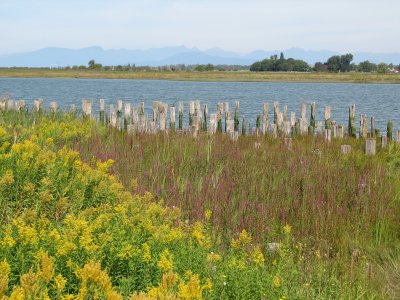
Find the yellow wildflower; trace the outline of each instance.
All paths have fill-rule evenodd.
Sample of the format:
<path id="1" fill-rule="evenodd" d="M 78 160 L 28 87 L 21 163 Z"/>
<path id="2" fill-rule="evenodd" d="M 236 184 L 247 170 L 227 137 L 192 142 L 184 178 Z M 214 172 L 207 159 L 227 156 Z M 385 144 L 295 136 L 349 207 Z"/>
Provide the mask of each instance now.
<path id="1" fill-rule="evenodd" d="M 10 265 L 8 264 L 7 260 L 4 259 L 4 260 L 0 262 L 0 297 L 4 296 L 6 291 L 8 287 L 9 275 L 11 271 Z"/>
<path id="2" fill-rule="evenodd" d="M 285 234 L 289 235 L 291 232 L 292 227 L 288 224 L 286 224 L 283 228 Z"/>
<path id="3" fill-rule="evenodd" d="M 200 284 L 199 278 L 197 274 L 191 276 L 188 282 L 186 283 L 183 281 L 179 284 L 178 289 L 178 296 L 183 299 L 201 299 L 202 297 L 202 288 Z"/>
<path id="4" fill-rule="evenodd" d="M 322 257 L 319 249 L 318 248 L 315 252 L 316 257 L 319 259 L 321 259 L 321 257 Z"/>
<path id="5" fill-rule="evenodd" d="M 213 286 L 212 282 L 210 278 L 207 278 L 205 282 L 205 283 L 202 288 L 203 290 L 207 290 L 211 291 Z"/>
<path id="6" fill-rule="evenodd" d="M 273 284 L 275 288 L 279 288 L 281 285 L 281 280 L 279 276 L 277 275 L 276 274 L 273 278 Z"/>
<path id="7" fill-rule="evenodd" d="M 254 247 L 253 254 L 252 256 L 253 260 L 256 264 L 258 266 L 262 265 L 264 262 L 265 261 L 264 256 L 259 246 L 255 246 L 257 247 Z"/>
<path id="8" fill-rule="evenodd" d="M 221 256 L 213 252 L 211 252 L 211 253 L 207 255 L 207 261 L 213 263 L 217 262 L 221 260 Z"/>
<path id="9" fill-rule="evenodd" d="M 12 170 L 7 170 L 3 176 L 0 180 L 0 186 L 4 186 L 11 185 L 14 183 L 14 178 Z"/>
<path id="10" fill-rule="evenodd" d="M 60 293 L 64 288 L 66 284 L 67 280 L 60 274 L 58 274 L 55 278 L 54 280 L 56 288 Z"/>
<path id="11" fill-rule="evenodd" d="M 43 280 L 48 283 L 52 278 L 54 274 L 54 265 L 53 260 L 49 257 L 47 252 L 42 251 L 44 250 L 39 250 L 38 257 L 40 261 L 41 269 L 38 270 L 38 273 Z"/>
<path id="12" fill-rule="evenodd" d="M 166 248 L 161 254 L 160 259 L 157 264 L 160 269 L 164 272 L 166 272 L 173 269 L 173 258 L 169 251 Z"/>
<path id="13" fill-rule="evenodd" d="M 205 214 L 205 218 L 208 222 L 210 220 L 212 215 L 212 211 L 208 209 L 206 210 L 205 211 L 204 216 Z"/>
<path id="14" fill-rule="evenodd" d="M 15 241 L 11 236 L 7 235 L 3 238 L 2 245 L 6 247 L 11 248 L 15 245 Z"/>
<path id="15" fill-rule="evenodd" d="M 151 254 L 150 246 L 146 243 L 145 242 L 142 246 L 143 255 L 142 256 L 142 260 L 145 262 L 150 262 L 152 257 Z"/>
<path id="16" fill-rule="evenodd" d="M 47 138 L 45 142 L 46 142 L 46 143 L 49 147 L 53 147 L 54 146 L 54 142 L 52 138 L 48 137 L 50 138 Z"/>
<path id="17" fill-rule="evenodd" d="M 245 245 L 251 243 L 251 239 L 252 240 L 250 235 L 249 235 L 245 229 L 243 229 L 239 236 L 239 241 Z"/>

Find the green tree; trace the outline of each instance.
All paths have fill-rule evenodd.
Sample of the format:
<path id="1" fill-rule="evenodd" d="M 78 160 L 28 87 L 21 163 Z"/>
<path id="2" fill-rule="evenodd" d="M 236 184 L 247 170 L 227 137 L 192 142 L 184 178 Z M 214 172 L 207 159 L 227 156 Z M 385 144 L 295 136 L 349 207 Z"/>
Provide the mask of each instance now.
<path id="1" fill-rule="evenodd" d="M 389 70 L 389 69 L 388 65 L 384 63 L 379 63 L 381 64 L 378 64 L 377 68 L 377 72 L 380 73 L 382 73 L 383 74 L 388 72 Z"/>
<path id="2" fill-rule="evenodd" d="M 377 67 L 374 63 L 372 63 L 367 60 L 366 61 L 360 62 L 357 69 L 360 72 L 371 72 L 376 71 Z"/>
<path id="3" fill-rule="evenodd" d="M 313 69 L 316 72 L 324 72 L 325 70 L 325 65 L 321 62 L 316 62 Z"/>
<path id="4" fill-rule="evenodd" d="M 328 70 L 331 72 L 339 72 L 340 70 L 340 57 L 338 56 L 333 56 L 329 58 L 326 63 L 327 65 Z"/>

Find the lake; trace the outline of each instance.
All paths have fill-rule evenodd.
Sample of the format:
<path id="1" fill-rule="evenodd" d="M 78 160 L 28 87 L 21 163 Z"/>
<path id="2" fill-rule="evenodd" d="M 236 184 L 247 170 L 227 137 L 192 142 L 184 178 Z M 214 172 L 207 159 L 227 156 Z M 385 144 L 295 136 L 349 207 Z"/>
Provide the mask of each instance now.
<path id="1" fill-rule="evenodd" d="M 98 99 L 105 98 L 107 107 L 111 103 L 115 103 L 119 100 L 128 101 L 137 106 L 143 100 L 149 113 L 153 100 L 162 101 L 171 105 L 178 101 L 185 101 L 185 117 L 187 119 L 188 101 L 198 99 L 209 105 L 209 114 L 216 111 L 217 102 L 230 102 L 232 112 L 236 100 L 240 100 L 240 115 L 246 117 L 254 127 L 257 114 L 262 114 L 262 102 L 270 102 L 270 118 L 272 118 L 273 101 L 278 101 L 282 110 L 284 104 L 288 106 L 288 112 L 295 111 L 298 118 L 300 114 L 300 106 L 302 101 L 310 102 L 315 100 L 317 107 L 317 120 L 324 120 L 324 107 L 328 105 L 332 106 L 332 119 L 347 126 L 348 120 L 348 107 L 350 103 L 356 103 L 356 123 L 358 129 L 360 113 L 365 113 L 368 117 L 375 116 L 378 128 L 385 132 L 387 121 L 392 118 L 394 125 L 394 129 L 400 129 L 400 85 L 392 84 L 312 83 L 240 82 L 196 82 L 153 80 L 93 79 L 0 78 L 0 97 L 5 96 L 15 100 L 24 99 L 30 106 L 36 98 L 43 98 L 47 108 L 50 101 L 57 101 L 62 108 L 66 108 L 73 104 L 80 108 L 82 99 L 90 99 L 94 101 L 93 111 L 98 111 Z M 310 110 L 308 105 L 307 110 L 307 116 L 309 119 Z"/>

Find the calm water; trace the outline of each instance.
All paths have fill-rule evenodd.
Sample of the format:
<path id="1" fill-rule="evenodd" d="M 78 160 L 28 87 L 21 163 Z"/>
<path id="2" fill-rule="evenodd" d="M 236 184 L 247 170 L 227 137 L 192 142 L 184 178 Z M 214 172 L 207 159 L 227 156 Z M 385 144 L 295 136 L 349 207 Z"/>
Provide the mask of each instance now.
<path id="1" fill-rule="evenodd" d="M 266 101 L 270 102 L 270 117 L 272 117 L 272 101 L 279 101 L 281 107 L 288 105 L 288 111 L 295 111 L 298 118 L 300 111 L 300 104 L 304 100 L 308 103 L 315 101 L 317 105 L 317 120 L 324 120 L 323 108 L 327 105 L 332 106 L 332 119 L 341 124 L 347 124 L 349 103 L 356 103 L 356 122 L 359 123 L 359 114 L 364 112 L 368 116 L 374 116 L 380 129 L 385 131 L 388 119 L 393 119 L 395 129 L 400 129 L 400 85 L 390 84 L 296 83 L 265 83 L 221 82 L 193 82 L 145 80 L 75 79 L 39 79 L 17 78 L 0 78 L 0 96 L 7 96 L 14 100 L 25 99 L 30 106 L 36 98 L 44 98 L 46 107 L 52 101 L 58 101 L 59 105 L 65 108 L 74 103 L 80 108 L 82 98 L 94 100 L 94 111 L 98 110 L 98 99 L 102 98 L 106 99 L 106 104 L 114 103 L 118 100 L 128 101 L 137 106 L 142 100 L 150 113 L 152 101 L 157 100 L 172 104 L 176 101 L 187 101 L 199 99 L 204 103 L 208 103 L 210 113 L 215 112 L 217 102 L 224 101 L 229 101 L 233 110 L 234 101 L 239 100 L 241 115 L 245 115 L 254 127 L 257 114 L 262 114 L 262 103 Z M 309 106 L 306 114 L 309 118 Z"/>

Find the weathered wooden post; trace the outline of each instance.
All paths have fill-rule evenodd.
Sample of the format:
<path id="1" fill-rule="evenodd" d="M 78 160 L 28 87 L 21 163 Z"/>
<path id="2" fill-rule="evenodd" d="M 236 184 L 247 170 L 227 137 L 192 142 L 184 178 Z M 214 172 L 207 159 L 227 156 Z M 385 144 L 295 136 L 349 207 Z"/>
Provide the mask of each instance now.
<path id="1" fill-rule="evenodd" d="M 367 138 L 368 134 L 368 127 L 367 116 L 365 114 L 361 114 L 360 117 L 360 137 L 363 138 Z"/>
<path id="2" fill-rule="evenodd" d="M 239 101 L 235 101 L 234 108 L 234 131 L 238 132 L 239 130 L 239 111 L 240 103 Z"/>
<path id="3" fill-rule="evenodd" d="M 314 134 L 315 133 L 316 125 L 316 104 L 315 102 L 311 102 L 311 107 L 310 122 L 311 130 L 312 132 L 310 133 Z"/>
<path id="4" fill-rule="evenodd" d="M 122 114 L 123 106 L 123 102 L 122 100 L 118 100 L 117 103 L 117 112 L 116 125 L 117 129 L 121 130 L 122 128 Z"/>
<path id="5" fill-rule="evenodd" d="M 175 106 L 171 106 L 170 109 L 170 129 L 173 131 L 175 131 Z"/>
<path id="6" fill-rule="evenodd" d="M 325 109 L 324 113 L 325 119 L 325 129 L 331 129 L 332 124 L 331 123 L 331 108 L 330 106 L 326 106 Z"/>
<path id="7" fill-rule="evenodd" d="M 261 121 L 261 116 L 259 115 L 257 115 L 256 124 L 256 134 L 258 137 L 260 133 Z"/>
<path id="8" fill-rule="evenodd" d="M 136 133 L 138 130 L 139 119 L 138 116 L 138 108 L 136 107 L 132 107 L 132 125 L 133 133 Z"/>
<path id="9" fill-rule="evenodd" d="M 288 150 L 291 150 L 292 148 L 292 138 L 290 137 L 285 137 L 284 140 L 284 144 Z"/>
<path id="10" fill-rule="evenodd" d="M 279 131 L 282 131 L 283 129 L 283 113 L 279 111 L 277 113 L 277 127 Z"/>
<path id="11" fill-rule="evenodd" d="M 365 153 L 368 155 L 375 155 L 376 153 L 376 139 L 366 139 L 365 142 Z"/>
<path id="12" fill-rule="evenodd" d="M 272 131 L 271 133 L 273 138 L 277 138 L 278 136 L 278 131 L 277 124 L 271 124 L 271 131 Z"/>
<path id="13" fill-rule="evenodd" d="M 242 122 L 242 134 L 243 136 L 246 135 L 247 131 L 247 127 L 246 129 L 247 126 L 245 117 L 243 117 Z"/>
<path id="14" fill-rule="evenodd" d="M 160 131 L 161 131 L 165 132 L 167 123 L 167 104 L 161 103 L 160 101 L 159 105 L 160 121 L 160 126 L 159 124 Z"/>
<path id="15" fill-rule="evenodd" d="M 131 104 L 129 103 L 125 103 L 124 110 L 124 127 L 126 131 L 128 127 L 129 124 L 130 126 L 131 120 Z"/>
<path id="16" fill-rule="evenodd" d="M 291 122 L 289 121 L 285 121 L 284 124 L 284 132 L 285 136 L 290 136 L 291 130 Z"/>
<path id="17" fill-rule="evenodd" d="M 100 103 L 99 107 L 100 105 L 99 111 L 100 117 L 99 115 L 100 119 L 100 123 L 103 127 L 105 124 L 105 111 L 104 113 L 105 107 L 105 101 L 104 99 L 100 99 Z"/>
<path id="18" fill-rule="evenodd" d="M 222 133 L 222 121 L 223 107 L 223 103 L 219 102 L 217 105 L 217 131 L 221 133 Z"/>
<path id="19" fill-rule="evenodd" d="M 7 102 L 5 98 L 3 96 L 0 100 L 0 112 L 2 112 L 6 111 L 6 102 Z M 36 101 L 38 100 L 34 100 L 34 104 L 35 102 Z"/>
<path id="20" fill-rule="evenodd" d="M 330 129 L 325 129 L 324 134 L 324 140 L 327 142 L 331 142 L 332 130 Z"/>
<path id="21" fill-rule="evenodd" d="M 115 111 L 114 105 L 112 104 L 110 104 L 110 125 L 112 128 L 116 128 L 117 126 L 117 117 Z"/>
<path id="22" fill-rule="evenodd" d="M 232 118 L 230 111 L 230 107 L 229 102 L 225 102 L 224 104 L 225 118 L 225 131 L 227 134 L 227 121 L 231 120 Z"/>
<path id="23" fill-rule="evenodd" d="M 194 101 L 190 101 L 189 104 L 189 126 L 192 126 L 193 124 L 193 118 L 195 111 L 195 105 Z"/>
<path id="24" fill-rule="evenodd" d="M 183 129 L 183 110 L 184 112 L 183 102 L 179 102 L 179 108 L 178 106 L 179 116 L 179 122 L 178 120 L 179 124 L 179 130 L 182 131 Z"/>
<path id="25" fill-rule="evenodd" d="M 352 153 L 351 152 L 351 145 L 341 145 L 341 153 L 346 154 Z"/>
<path id="26" fill-rule="evenodd" d="M 217 113 L 216 115 L 215 113 L 210 115 L 210 128 L 209 130 L 210 134 L 215 134 L 217 129 Z"/>
<path id="27" fill-rule="evenodd" d="M 236 142 L 237 140 L 238 142 L 238 138 L 239 136 L 238 131 L 234 131 L 230 133 L 230 138 L 231 140 Z"/>
<path id="28" fill-rule="evenodd" d="M 296 119 L 296 114 L 295 112 L 291 112 L 290 123 L 292 135 L 296 134 L 295 133 Z"/>
<path id="29" fill-rule="evenodd" d="M 355 104 L 351 104 L 349 107 L 349 116 L 348 129 L 348 133 L 350 137 L 356 137 L 356 133 L 355 116 Z"/>
<path id="30" fill-rule="evenodd" d="M 287 105 L 284 105 L 283 108 L 283 122 L 286 122 L 287 120 Z"/>
<path id="31" fill-rule="evenodd" d="M 390 119 L 387 125 L 387 135 L 388 141 L 392 141 L 393 137 L 393 124 L 391 120 Z"/>
<path id="32" fill-rule="evenodd" d="M 387 144 L 388 140 L 387 136 L 381 136 L 381 148 L 383 149 L 387 147 Z"/>
<path id="33" fill-rule="evenodd" d="M 14 109 L 14 100 L 10 99 L 8 100 L 7 101 L 7 111 L 13 111 Z"/>
<path id="34" fill-rule="evenodd" d="M 371 117 L 371 137 L 375 138 L 377 135 L 376 122 L 374 117 Z"/>
<path id="35" fill-rule="evenodd" d="M 25 100 L 20 100 L 16 102 L 16 109 L 19 113 L 20 112 L 24 111 L 26 107 L 26 103 Z"/>
<path id="36" fill-rule="evenodd" d="M 395 139 L 396 143 L 400 143 L 400 130 L 397 130 L 395 135 Z"/>
<path id="37" fill-rule="evenodd" d="M 36 99 L 38 100 L 34 100 L 34 111 L 38 113 L 42 112 L 43 110 L 43 99 Z"/>
<path id="38" fill-rule="evenodd" d="M 207 132 L 208 114 L 208 105 L 206 104 L 204 104 L 203 109 L 203 117 L 204 121 L 203 122 L 203 131 Z"/>
<path id="39" fill-rule="evenodd" d="M 277 126 L 278 120 L 279 104 L 276 100 L 273 104 L 274 108 L 274 124 L 276 124 Z"/>
<path id="40" fill-rule="evenodd" d="M 324 131 L 323 130 L 323 123 L 322 121 L 318 121 L 317 124 L 317 135 L 321 135 L 322 136 Z"/>
<path id="41" fill-rule="evenodd" d="M 57 112 L 58 105 L 57 102 L 53 101 L 54 102 L 50 102 L 50 111 L 53 115 L 54 114 Z"/>
<path id="42" fill-rule="evenodd" d="M 299 119 L 300 129 L 300 133 L 301 135 L 305 135 L 308 134 L 308 122 L 306 116 L 306 110 L 307 106 L 306 102 L 303 101 L 301 104 L 301 118 Z"/>
<path id="43" fill-rule="evenodd" d="M 269 116 L 268 117 L 269 111 L 269 103 L 265 102 L 263 104 L 263 133 L 264 135 L 268 132 Z"/>
<path id="44" fill-rule="evenodd" d="M 144 103 L 145 102 L 141 102 L 140 105 L 139 109 L 140 121 L 139 131 L 142 133 L 145 133 L 147 130 L 147 116 L 145 112 Z"/>

